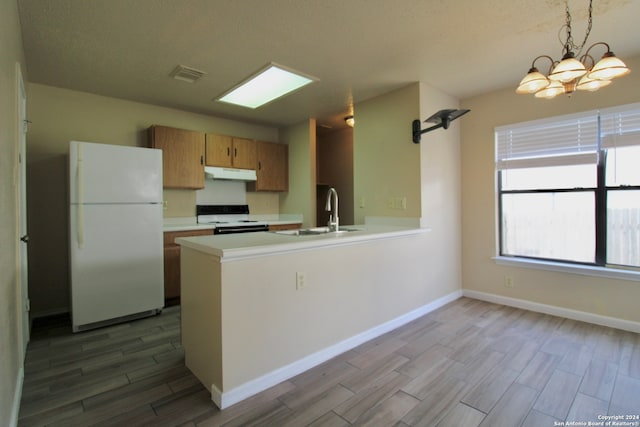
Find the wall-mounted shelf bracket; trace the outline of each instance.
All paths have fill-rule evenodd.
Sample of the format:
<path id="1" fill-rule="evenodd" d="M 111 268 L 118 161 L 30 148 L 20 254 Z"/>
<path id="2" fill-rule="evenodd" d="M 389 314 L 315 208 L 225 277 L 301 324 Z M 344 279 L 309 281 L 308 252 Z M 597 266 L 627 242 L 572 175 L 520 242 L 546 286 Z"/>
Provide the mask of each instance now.
<path id="1" fill-rule="evenodd" d="M 412 121 L 412 136 L 413 142 L 417 144 L 421 142 L 421 135 L 427 132 L 440 128 L 448 129 L 450 123 L 454 120 L 470 111 L 469 109 L 444 109 L 446 110 L 441 110 L 429 117 L 425 122 L 436 123 L 435 125 L 425 129 L 421 129 L 421 122 L 417 119 Z"/>

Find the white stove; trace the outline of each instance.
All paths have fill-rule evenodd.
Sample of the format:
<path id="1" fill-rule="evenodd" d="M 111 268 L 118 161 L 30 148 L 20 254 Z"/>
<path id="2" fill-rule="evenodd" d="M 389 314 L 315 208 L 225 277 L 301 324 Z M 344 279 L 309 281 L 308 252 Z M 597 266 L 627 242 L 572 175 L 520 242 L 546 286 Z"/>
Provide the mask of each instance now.
<path id="1" fill-rule="evenodd" d="M 268 224 L 263 221 L 258 221 L 249 219 L 249 210 L 248 205 L 196 205 L 196 213 L 197 223 L 202 224 L 215 224 L 214 234 L 227 234 L 262 231 L 268 231 Z"/>

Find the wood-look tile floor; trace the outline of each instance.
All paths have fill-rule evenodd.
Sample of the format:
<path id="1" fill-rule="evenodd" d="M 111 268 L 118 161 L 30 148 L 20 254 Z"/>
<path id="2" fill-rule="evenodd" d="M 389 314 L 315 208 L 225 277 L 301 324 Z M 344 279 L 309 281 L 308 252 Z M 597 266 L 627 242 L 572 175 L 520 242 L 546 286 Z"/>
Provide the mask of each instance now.
<path id="1" fill-rule="evenodd" d="M 559 421 L 593 422 L 606 415 L 640 416 L 640 335 L 633 333 L 469 299 L 463 298 L 221 412 L 211 402 L 209 393 L 186 368 L 180 341 L 179 307 L 170 307 L 159 316 L 72 335 L 68 318 L 60 318 L 41 325 L 35 325 L 27 353 L 19 426 L 138 426 L 350 426 L 556 426 Z"/>

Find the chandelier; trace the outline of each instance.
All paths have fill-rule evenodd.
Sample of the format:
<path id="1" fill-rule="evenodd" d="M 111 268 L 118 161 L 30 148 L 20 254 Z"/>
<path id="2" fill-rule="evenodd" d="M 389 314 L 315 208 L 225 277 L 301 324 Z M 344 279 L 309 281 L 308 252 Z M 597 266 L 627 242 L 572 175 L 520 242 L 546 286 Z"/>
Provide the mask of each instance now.
<path id="1" fill-rule="evenodd" d="M 550 99 L 560 94 L 566 93 L 569 97 L 575 90 L 595 91 L 610 84 L 612 79 L 629 74 L 631 70 L 619 59 L 614 54 L 606 42 L 597 42 L 590 46 L 582 56 L 580 56 L 589 36 L 592 25 L 592 0 L 589 1 L 589 9 L 588 24 L 584 39 L 580 45 L 575 44 L 572 37 L 571 18 L 568 3 L 566 1 L 566 22 L 559 31 L 559 38 L 563 46 L 563 55 L 561 60 L 557 61 L 547 55 L 541 55 L 535 58 L 527 74 L 521 81 L 515 92 L 519 94 L 532 94 L 536 97 Z M 535 65 L 537 60 L 546 58 L 551 62 L 547 77 L 537 69 Z M 591 50 L 598 46 L 604 46 L 607 50 L 597 63 L 590 54 Z M 563 30 L 566 34 L 564 43 L 561 37 Z"/>

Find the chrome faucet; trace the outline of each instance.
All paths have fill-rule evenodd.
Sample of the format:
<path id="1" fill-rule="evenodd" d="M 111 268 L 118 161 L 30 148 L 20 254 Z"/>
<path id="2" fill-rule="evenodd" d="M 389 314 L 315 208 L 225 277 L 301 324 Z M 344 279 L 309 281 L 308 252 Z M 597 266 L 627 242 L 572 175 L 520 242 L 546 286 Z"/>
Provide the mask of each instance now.
<path id="1" fill-rule="evenodd" d="M 336 189 L 332 187 L 328 190 L 326 203 L 325 210 L 330 212 L 332 209 L 331 198 L 332 194 L 334 198 L 333 212 L 330 216 L 328 224 L 329 231 L 335 232 L 339 231 L 338 205 L 338 195 Z"/>

